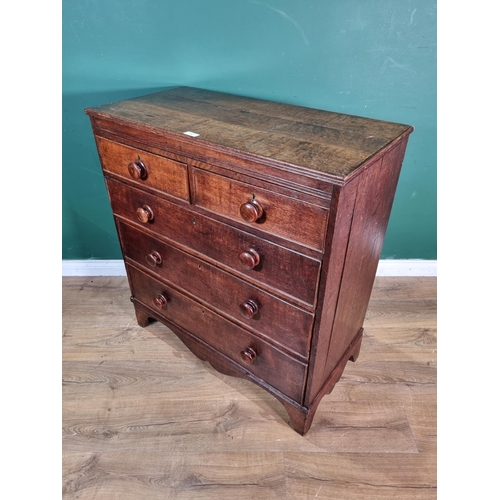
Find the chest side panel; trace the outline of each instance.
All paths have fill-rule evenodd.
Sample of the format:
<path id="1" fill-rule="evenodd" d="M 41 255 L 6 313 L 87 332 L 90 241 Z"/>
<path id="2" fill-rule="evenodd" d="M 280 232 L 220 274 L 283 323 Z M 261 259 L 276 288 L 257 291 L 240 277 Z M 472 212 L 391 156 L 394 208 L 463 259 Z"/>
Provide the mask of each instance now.
<path id="1" fill-rule="evenodd" d="M 360 176 L 346 256 L 338 300 L 323 377 L 326 380 L 334 369 L 347 348 L 359 332 L 363 324 L 373 285 L 387 227 L 407 141 L 406 136 L 390 151 Z"/>
<path id="2" fill-rule="evenodd" d="M 309 404 L 319 392 L 325 382 L 323 375 L 328 356 L 332 326 L 335 315 L 349 237 L 351 229 L 353 214 L 357 193 L 358 179 L 354 179 L 351 183 L 339 190 L 332 203 L 336 208 L 331 210 L 332 217 L 327 238 L 327 242 L 319 288 L 318 303 L 316 314 L 316 319 L 311 347 L 310 364 L 305 399 L 305 405 Z"/>

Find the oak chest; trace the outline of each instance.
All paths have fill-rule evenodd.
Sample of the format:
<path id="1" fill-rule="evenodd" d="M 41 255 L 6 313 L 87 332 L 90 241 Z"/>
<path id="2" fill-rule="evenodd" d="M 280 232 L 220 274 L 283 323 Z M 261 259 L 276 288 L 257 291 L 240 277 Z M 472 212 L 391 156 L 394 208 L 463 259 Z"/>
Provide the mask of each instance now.
<path id="1" fill-rule="evenodd" d="M 411 126 L 184 87 L 84 110 L 90 116 L 127 271 L 133 305 L 140 326 L 157 319 L 175 332 L 193 353 L 223 373 L 247 378 L 270 392 L 286 407 L 291 426 L 302 435 L 308 431 L 320 400 L 338 381 L 348 360 L 356 360 L 360 350 L 364 320 Z"/>

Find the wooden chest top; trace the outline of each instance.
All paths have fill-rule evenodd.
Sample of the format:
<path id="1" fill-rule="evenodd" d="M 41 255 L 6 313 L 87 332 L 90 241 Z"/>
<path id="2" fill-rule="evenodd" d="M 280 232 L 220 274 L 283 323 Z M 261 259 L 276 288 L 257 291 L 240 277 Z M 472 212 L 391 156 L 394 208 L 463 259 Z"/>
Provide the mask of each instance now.
<path id="1" fill-rule="evenodd" d="M 244 152 L 248 157 L 265 158 L 276 164 L 288 165 L 322 172 L 343 180 L 351 176 L 357 168 L 401 136 L 412 131 L 411 126 L 291 105 L 186 87 L 180 87 L 148 95 L 92 108 L 89 112 L 95 116 L 108 117 L 128 122 L 152 132 L 184 135 L 197 134 L 196 138 L 203 146 L 219 148 L 224 151 L 228 148 Z"/>

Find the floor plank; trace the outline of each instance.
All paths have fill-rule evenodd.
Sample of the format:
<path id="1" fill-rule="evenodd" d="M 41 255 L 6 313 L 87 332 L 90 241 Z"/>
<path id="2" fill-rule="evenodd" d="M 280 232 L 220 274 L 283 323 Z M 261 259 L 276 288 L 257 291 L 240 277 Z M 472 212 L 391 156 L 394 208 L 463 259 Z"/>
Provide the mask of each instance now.
<path id="1" fill-rule="evenodd" d="M 358 362 L 349 364 L 334 390 L 322 400 L 309 433 L 302 438 L 287 425 L 287 412 L 270 394 L 248 381 L 224 376 L 191 354 L 176 336 L 158 322 L 142 329 L 137 325 L 125 277 L 63 277 L 62 359 L 63 375 L 63 499 L 221 499 L 312 499 L 316 498 L 369 499 L 436 499 L 436 383 L 437 377 L 436 278 L 377 278 L 365 323 L 365 335 Z"/>
<path id="2" fill-rule="evenodd" d="M 436 497 L 436 458 L 427 454 L 345 454 L 341 453 L 331 454 L 287 453 L 284 455 L 288 498 L 293 499 L 311 498 L 330 499 L 338 498 L 345 499 L 429 499 Z"/>

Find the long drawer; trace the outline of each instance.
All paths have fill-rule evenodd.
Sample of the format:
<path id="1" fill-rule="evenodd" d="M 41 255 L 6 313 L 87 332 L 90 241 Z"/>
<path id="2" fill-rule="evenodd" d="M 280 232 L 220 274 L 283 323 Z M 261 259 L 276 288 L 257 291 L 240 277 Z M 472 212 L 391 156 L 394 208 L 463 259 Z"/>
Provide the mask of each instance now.
<path id="1" fill-rule="evenodd" d="M 176 325 L 186 330 L 230 358 L 260 379 L 270 384 L 286 395 L 295 400 L 300 400 L 306 373 L 306 364 L 295 360 L 281 351 L 191 299 L 128 264 L 127 268 L 132 294 L 134 298 L 148 307 L 156 310 L 159 316 Z"/>
<path id="2" fill-rule="evenodd" d="M 238 322 L 268 338 L 273 342 L 307 358 L 314 315 L 208 263 L 146 234 L 128 224 L 118 221 L 118 228 L 125 257 L 131 259 L 140 265 L 148 267 L 158 275 L 231 317 Z"/>
<path id="3" fill-rule="evenodd" d="M 150 194 L 123 184 L 107 177 L 106 181 L 114 213 L 149 230 L 191 249 L 245 278 L 282 293 L 286 296 L 310 307 L 315 305 L 316 294 L 321 262 L 240 230 Z"/>

